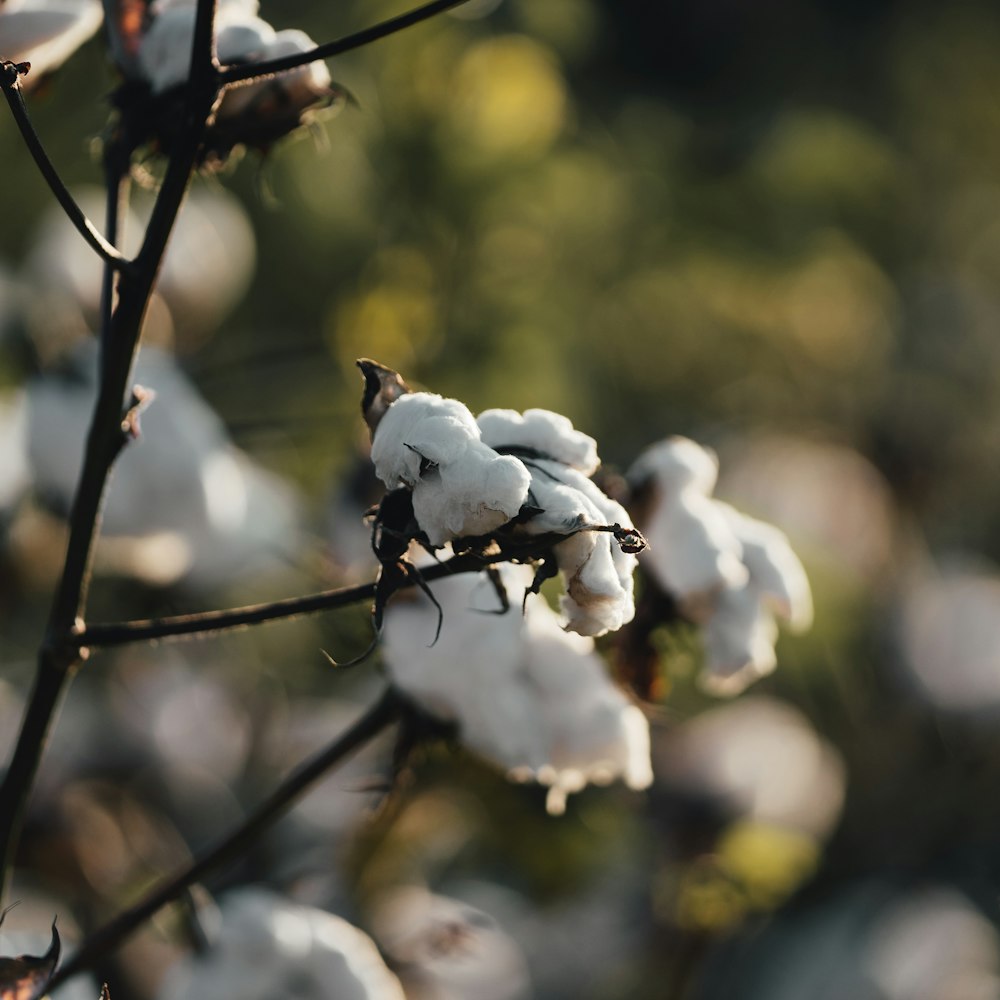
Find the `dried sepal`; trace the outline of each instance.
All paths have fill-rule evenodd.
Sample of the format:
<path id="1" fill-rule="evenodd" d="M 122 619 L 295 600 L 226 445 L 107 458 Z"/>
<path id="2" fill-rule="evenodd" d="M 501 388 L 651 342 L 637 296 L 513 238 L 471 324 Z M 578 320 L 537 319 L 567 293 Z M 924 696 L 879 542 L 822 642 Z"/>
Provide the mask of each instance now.
<path id="1" fill-rule="evenodd" d="M 22 955 L 10 958 L 0 958 L 0 1000 L 38 1000 L 45 995 L 59 959 L 61 950 L 60 938 L 54 920 L 52 925 L 50 946 L 43 956 Z"/>

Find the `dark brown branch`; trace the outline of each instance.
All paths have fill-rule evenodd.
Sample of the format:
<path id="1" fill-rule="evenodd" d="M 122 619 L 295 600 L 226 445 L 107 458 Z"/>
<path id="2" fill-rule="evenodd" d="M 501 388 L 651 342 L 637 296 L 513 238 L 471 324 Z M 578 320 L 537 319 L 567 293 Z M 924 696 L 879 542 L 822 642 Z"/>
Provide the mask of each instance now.
<path id="1" fill-rule="evenodd" d="M 4 94 L 23 139 L 40 172 L 69 219 L 84 239 L 107 264 L 119 269 L 127 269 L 131 264 L 120 251 L 105 238 L 81 209 L 63 182 L 47 154 L 31 122 L 23 99 L 19 78 L 25 64 L 3 62 L 0 66 L 0 81 Z"/>
<path id="2" fill-rule="evenodd" d="M 122 427 L 127 390 L 142 325 L 171 232 L 202 148 L 206 125 L 219 92 L 214 79 L 201 90 L 189 90 L 186 126 L 171 158 L 136 260 L 119 268 L 119 298 L 102 341 L 104 347 L 99 392 L 86 442 L 82 472 L 69 519 L 70 533 L 62 575 L 52 604 L 46 634 L 40 650 L 36 675 L 17 743 L 0 790 L 0 903 L 5 892 L 30 793 L 55 714 L 68 683 L 87 652 L 74 641 L 84 611 L 101 505 L 111 469 L 127 440 Z M 20 104 L 19 87 L 4 80 L 4 91 L 12 105 Z M 214 0 L 200 0 L 199 13 L 207 4 L 214 14 Z M 36 141 L 32 132 L 25 140 Z"/>
<path id="3" fill-rule="evenodd" d="M 226 85 L 251 82 L 293 69 L 321 59 L 330 58 L 353 50 L 398 32 L 447 10 L 459 6 L 468 0 L 434 0 L 415 9 L 340 39 L 320 45 L 310 51 L 267 61 L 235 65 L 224 68 L 220 75 L 220 82 Z"/>
<path id="4" fill-rule="evenodd" d="M 206 612 L 142 621 L 88 625 L 76 634 L 75 641 L 80 648 L 109 647 L 160 639 L 202 636 L 349 606 L 374 597 L 376 584 L 370 583 L 351 587 L 330 590 L 314 594 L 232 609 Z M 420 570 L 424 581 L 432 581 L 449 575 L 479 570 L 491 561 L 469 553 Z M 401 589 L 412 587 L 416 581 L 410 580 L 401 585 Z"/>
<path id="5" fill-rule="evenodd" d="M 110 647 L 169 638 L 180 639 L 218 633 L 350 606 L 375 597 L 376 583 L 370 583 L 242 607 L 130 622 L 89 624 L 75 631 L 71 641 L 80 649 Z M 549 553 L 552 547 L 577 532 L 566 534 L 547 533 L 538 535 L 508 538 L 493 547 L 466 551 L 433 565 L 420 568 L 419 574 L 407 576 L 398 583 L 398 589 L 406 589 L 456 574 L 479 571 L 497 563 L 514 560 L 523 562 L 541 559 Z M 641 538 L 634 529 L 627 531 L 617 525 L 586 525 L 576 530 L 614 533 L 624 547 L 634 535 Z"/>
<path id="6" fill-rule="evenodd" d="M 237 828 L 188 867 L 152 891 L 143 899 L 88 937 L 77 951 L 57 972 L 49 985 L 54 988 L 75 975 L 92 967 L 116 948 L 141 925 L 165 905 L 181 896 L 187 888 L 240 857 L 255 839 L 283 815 L 305 791 L 332 768 L 396 720 L 400 711 L 400 700 L 392 689 L 387 689 L 376 703 L 334 742 L 301 765 Z"/>

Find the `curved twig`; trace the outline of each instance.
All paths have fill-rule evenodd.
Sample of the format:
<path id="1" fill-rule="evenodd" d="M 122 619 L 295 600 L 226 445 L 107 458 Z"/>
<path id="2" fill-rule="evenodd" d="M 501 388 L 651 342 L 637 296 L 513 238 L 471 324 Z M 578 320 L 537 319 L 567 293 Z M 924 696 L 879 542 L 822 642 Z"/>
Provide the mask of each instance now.
<path id="1" fill-rule="evenodd" d="M 5 61 L 0 66 L 0 85 L 26 145 L 40 172 L 69 219 L 91 248 L 109 265 L 120 270 L 127 270 L 133 264 L 114 246 L 106 239 L 81 209 L 63 182 L 47 154 L 30 120 L 23 98 L 19 78 L 30 64 Z"/>
<path id="2" fill-rule="evenodd" d="M 401 704 L 399 696 L 390 688 L 383 692 L 379 700 L 336 740 L 301 765 L 259 806 L 237 828 L 185 869 L 153 890 L 139 902 L 90 935 L 71 958 L 54 975 L 48 986 L 53 989 L 71 977 L 90 968 L 116 948 L 142 924 L 168 903 L 180 897 L 187 888 L 239 857 L 257 837 L 282 816 L 306 790 L 333 767 L 396 720 Z"/>
<path id="3" fill-rule="evenodd" d="M 317 60 L 330 58 L 364 46 L 462 4 L 468 0 L 434 0 L 428 3 L 395 17 L 334 41 L 320 45 L 307 52 L 260 62 L 234 65 L 224 68 L 219 75 L 220 83 L 227 85 L 246 84 L 306 65 Z"/>

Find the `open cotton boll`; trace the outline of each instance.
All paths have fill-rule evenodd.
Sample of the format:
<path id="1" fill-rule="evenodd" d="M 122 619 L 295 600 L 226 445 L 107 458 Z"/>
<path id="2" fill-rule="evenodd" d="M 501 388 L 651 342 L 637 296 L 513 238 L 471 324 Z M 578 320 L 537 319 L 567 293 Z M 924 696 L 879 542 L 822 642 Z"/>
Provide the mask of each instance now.
<path id="1" fill-rule="evenodd" d="M 523 616 L 515 607 L 499 615 L 500 599 L 486 576 L 465 574 L 431 584 L 444 616 L 439 641 L 431 646 L 437 614 L 425 596 L 388 605 L 383 632 L 383 657 L 394 684 L 431 713 L 456 724 L 463 744 L 520 780 L 534 779 L 550 788 L 546 806 L 554 814 L 564 811 L 567 795 L 590 784 L 622 779 L 630 788 L 646 788 L 651 781 L 648 727 L 644 715 L 615 688 L 594 648 L 593 640 L 564 632 L 558 618 L 542 600 L 530 602 Z M 507 564 L 499 568 L 506 591 L 513 599 L 532 581 L 531 568 Z"/>
<path id="2" fill-rule="evenodd" d="M 703 629 L 705 668 L 700 680 L 704 688 L 714 694 L 737 695 L 754 681 L 772 672 L 777 664 L 775 649 L 778 631 L 773 614 L 763 606 L 758 588 L 751 582 L 742 587 L 724 590 L 717 595 L 714 610 Z"/>
<path id="3" fill-rule="evenodd" d="M 600 465 L 596 442 L 593 438 L 575 429 L 568 417 L 543 409 L 528 409 L 522 414 L 510 409 L 491 409 L 480 413 L 477 419 L 484 442 L 494 448 L 513 447 L 530 449 L 577 470 L 587 476 L 592 475 Z"/>
<path id="4" fill-rule="evenodd" d="M 378 476 L 390 490 L 402 484 L 412 488 L 414 515 L 432 545 L 441 545 L 457 537 L 477 536 L 494 531 L 517 514 L 527 498 L 530 474 L 517 458 L 499 455 L 481 441 L 479 427 L 464 404 L 429 393 L 413 393 L 401 396 L 386 411 L 377 428 L 372 445 L 372 458 Z"/>
<path id="5" fill-rule="evenodd" d="M 171 967 L 157 995 L 157 1000 L 274 1000 L 293 996 L 302 1000 L 405 1000 L 399 980 L 386 966 L 371 939 L 348 922 L 328 912 L 295 904 L 267 890 L 243 889 L 228 895 L 221 904 L 222 926 L 217 940 L 201 953 L 182 960 Z"/>
<path id="6" fill-rule="evenodd" d="M 634 616 L 632 576 L 636 564 L 635 557 L 624 553 L 611 533 L 579 529 L 616 523 L 630 529 L 631 522 L 624 508 L 606 496 L 587 478 L 575 470 L 556 462 L 530 460 L 532 476 L 529 502 L 542 511 L 527 522 L 525 530 L 532 534 L 559 533 L 569 536 L 553 548 L 557 564 L 566 582 L 567 593 L 560 602 L 567 619 L 566 629 L 583 635 L 597 636 L 618 629 Z"/>
<path id="7" fill-rule="evenodd" d="M 253 104 L 261 101 L 263 94 L 273 95 L 274 99 L 282 103 L 286 115 L 289 108 L 303 110 L 313 104 L 322 95 L 328 92 L 333 82 L 325 61 L 319 60 L 285 72 L 267 81 L 232 89 L 227 93 L 220 112 L 226 116 L 236 116 Z M 310 36 L 298 29 L 286 29 L 276 33 L 272 39 L 266 43 L 256 59 L 269 60 L 307 52 L 317 46 Z M 222 51 L 223 38 L 219 38 L 220 61 L 224 61 Z"/>
<path id="8" fill-rule="evenodd" d="M 649 546 L 643 558 L 647 568 L 663 589 L 678 598 L 687 614 L 698 620 L 704 616 L 705 598 L 722 589 L 742 586 L 749 576 L 742 559 L 742 546 L 730 520 L 709 493 L 714 485 L 718 469 L 713 456 L 689 439 L 672 438 L 645 451 L 628 473 L 628 479 L 636 486 L 651 491 L 649 510 L 641 526 Z"/>
<path id="9" fill-rule="evenodd" d="M 564 813 L 567 795 L 591 784 L 607 784 L 619 778 L 632 790 L 648 788 L 653 778 L 650 760 L 650 739 L 647 721 L 637 706 L 631 704 L 611 681 L 591 639 L 565 632 L 547 605 L 539 602 L 530 604 L 525 616 L 526 652 L 532 684 L 540 692 L 549 739 L 548 763 L 534 775 L 542 783 L 548 785 L 547 810 L 555 815 Z"/>
<path id="10" fill-rule="evenodd" d="M 173 4 L 155 17 L 142 39 L 138 55 L 139 70 L 155 94 L 160 94 L 186 81 L 189 74 L 196 12 L 194 6 Z M 216 25 L 216 47 L 220 63 L 258 61 L 269 43 L 273 42 L 276 34 L 271 25 L 245 10 L 241 5 L 228 4 L 220 7 Z"/>
<path id="11" fill-rule="evenodd" d="M 378 941 L 400 972 L 409 996 L 429 1000 L 526 1000 L 532 993 L 524 957 L 513 941 L 489 914 L 464 902 L 433 894 L 419 887 L 411 886 L 386 893 L 375 900 L 373 924 Z"/>
<path id="12" fill-rule="evenodd" d="M 676 493 L 691 490 L 707 497 L 714 491 L 718 476 L 718 460 L 715 454 L 692 440 L 681 436 L 673 436 L 650 447 L 641 454 L 629 471 L 627 479 L 636 484 L 653 477 L 661 489 L 667 492 Z"/>
<path id="13" fill-rule="evenodd" d="M 13 62 L 31 62 L 32 68 L 30 75 L 21 79 L 29 85 L 41 76 L 57 68 L 98 30 L 103 18 L 102 5 L 94 0 L 8 0 L 0 5 L 0 55 Z"/>
<path id="14" fill-rule="evenodd" d="M 742 558 L 754 587 L 763 601 L 796 633 L 810 629 L 813 619 L 813 606 L 810 586 L 803 566 L 784 533 L 776 527 L 743 514 L 721 501 L 717 506 L 728 519 L 741 543 L 743 551 Z"/>
<path id="15" fill-rule="evenodd" d="M 515 606 L 503 614 L 498 593 L 485 575 L 464 574 L 434 582 L 432 590 L 442 609 L 441 631 L 435 644 L 436 611 L 423 595 L 407 601 L 397 597 L 386 610 L 382 636 L 382 653 L 389 675 L 398 688 L 440 720 L 457 723 L 463 744 L 507 770 L 526 767 L 533 771 L 543 765 L 547 758 L 539 707 L 527 681 L 523 652 L 523 622 L 515 600 L 531 582 L 532 571 L 526 566 L 504 566 L 502 577 Z"/>

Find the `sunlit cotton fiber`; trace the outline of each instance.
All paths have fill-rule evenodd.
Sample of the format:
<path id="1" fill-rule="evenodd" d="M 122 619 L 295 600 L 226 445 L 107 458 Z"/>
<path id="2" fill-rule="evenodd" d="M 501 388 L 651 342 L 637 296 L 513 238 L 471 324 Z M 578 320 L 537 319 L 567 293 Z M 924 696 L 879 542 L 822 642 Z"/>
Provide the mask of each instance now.
<path id="1" fill-rule="evenodd" d="M 527 498 L 530 475 L 518 458 L 500 455 L 480 440 L 480 430 L 468 409 L 459 401 L 428 393 L 412 393 L 400 397 L 387 409 L 373 437 L 372 456 L 377 476 L 391 489 L 404 484 L 412 488 L 415 517 L 432 545 L 441 545 L 455 538 L 481 535 L 494 531 L 516 515 Z"/>

